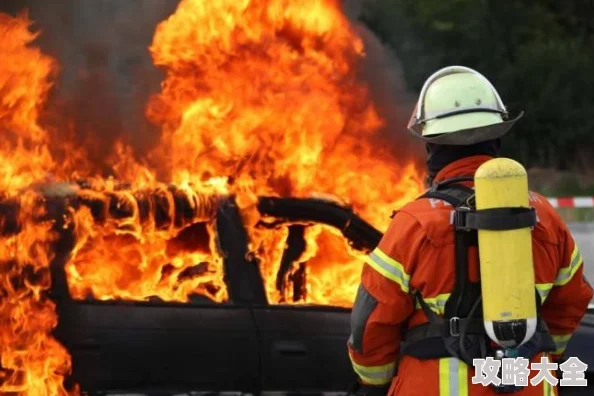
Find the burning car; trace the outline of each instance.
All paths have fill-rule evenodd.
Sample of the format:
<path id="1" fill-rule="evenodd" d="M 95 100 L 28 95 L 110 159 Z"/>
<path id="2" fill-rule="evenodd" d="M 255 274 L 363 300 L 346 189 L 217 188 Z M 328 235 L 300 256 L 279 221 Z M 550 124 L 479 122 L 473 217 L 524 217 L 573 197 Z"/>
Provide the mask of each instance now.
<path id="1" fill-rule="evenodd" d="M 63 396 L 85 390 L 201 385 L 214 388 L 224 378 L 226 389 L 258 389 L 266 377 L 266 389 L 284 386 L 287 380 L 303 384 L 294 371 L 308 372 L 307 386 L 325 388 L 349 369 L 344 350 L 343 329 L 356 290 L 363 252 L 346 242 L 340 231 L 322 221 L 280 225 L 261 213 L 262 206 L 281 197 L 309 197 L 317 191 L 347 198 L 360 216 L 379 230 L 387 225 L 391 211 L 421 192 L 422 182 L 408 138 L 388 133 L 387 124 L 361 74 L 365 43 L 335 0 L 309 0 L 305 3 L 183 0 L 172 15 L 157 26 L 149 50 L 153 64 L 165 73 L 159 91 L 147 98 L 143 114 L 158 130 L 155 143 L 144 152 L 123 136 L 113 136 L 108 124 L 89 133 L 83 117 L 70 117 L 60 102 L 60 61 L 39 49 L 29 16 L 0 14 L 0 132 L 0 319 L 0 393 Z M 106 85 L 90 71 L 93 90 L 79 93 L 83 97 L 94 97 Z M 306 362 L 312 356 L 327 360 L 326 373 Z M 88 62 L 105 62 L 105 56 L 92 50 Z M 292 312 L 302 312 L 313 321 L 308 326 Z M 304 331 L 313 337 L 304 344 L 295 339 Z M 339 365 L 331 359 L 335 352 L 344 359 Z M 105 120 L 113 116 L 107 109 L 99 115 Z M 334 333 L 320 332 L 336 325 Z M 375 183 L 380 178 L 394 183 Z"/>
<path id="2" fill-rule="evenodd" d="M 286 245 L 282 248 L 273 290 L 287 300 L 287 304 L 271 301 L 257 259 L 249 254 L 247 233 L 233 198 L 227 197 L 218 201 L 212 221 L 216 236 L 216 249 L 223 259 L 224 282 L 227 298 L 223 301 L 216 301 L 216 291 L 191 294 L 184 303 L 167 301 L 157 295 L 143 302 L 101 301 L 91 298 L 75 299 L 69 290 L 63 263 L 67 253 L 54 263 L 52 297 L 56 301 L 59 323 L 55 335 L 71 354 L 73 363 L 72 380 L 86 392 L 101 391 L 171 392 L 187 390 L 257 392 L 264 390 L 343 391 L 355 380 L 345 348 L 349 330 L 350 316 L 348 307 L 307 304 L 307 295 L 318 291 L 314 282 L 308 282 L 308 262 L 303 253 L 307 250 L 305 235 L 309 227 L 329 227 L 341 234 L 345 248 L 364 251 L 373 248 L 382 234 L 353 213 L 350 209 L 325 200 L 260 197 L 258 208 L 268 220 L 259 226 L 279 233 L 287 232 Z M 200 245 L 195 243 L 203 232 L 201 223 L 193 223 L 180 233 L 180 243 L 187 243 L 187 248 L 194 250 Z M 191 269 L 163 275 L 185 280 L 194 276 L 209 284 L 208 270 L 199 264 Z M 61 247 L 64 253 L 70 250 L 65 237 Z"/>
<path id="3" fill-rule="evenodd" d="M 0 132 L 0 392 L 4 394 L 60 396 L 123 391 L 171 393 L 184 390 L 260 392 L 265 391 L 344 391 L 354 379 L 345 346 L 349 330 L 349 310 L 356 292 L 364 254 L 376 245 L 394 210 L 423 191 L 423 176 L 415 160 L 413 144 L 381 115 L 398 113 L 398 109 L 377 101 L 364 78 L 365 41 L 334 0 L 244 2 L 183 0 L 171 16 L 158 25 L 149 50 L 154 64 L 166 73 L 159 92 L 147 99 L 145 115 L 160 131 L 153 148 L 144 152 L 125 139 L 111 139 L 103 128 L 81 138 L 76 123 L 49 104 L 60 63 L 37 48 L 28 17 L 0 14 Z M 587 320 L 572 344 L 586 362 L 590 327 Z M 347 204 L 312 196 L 318 191 L 349 199 Z"/>
<path id="4" fill-rule="evenodd" d="M 22 237 L 31 228 L 49 222 L 56 237 L 49 242 L 55 254 L 48 271 L 25 267 L 24 282 L 36 285 L 51 280 L 50 298 L 60 319 L 54 335 L 72 357 L 72 375 L 67 378 L 86 392 L 134 390 L 147 392 L 193 390 L 258 392 L 263 389 L 274 390 L 302 389 L 323 390 L 344 389 L 354 379 L 345 349 L 345 335 L 349 330 L 348 308 L 307 303 L 314 293 L 336 294 L 308 280 L 311 273 L 307 256 L 307 234 L 312 228 L 326 227 L 345 251 L 352 249 L 363 252 L 372 249 L 379 240 L 381 233 L 354 214 L 351 209 L 326 200 L 259 197 L 260 224 L 255 227 L 284 236 L 286 243 L 277 244 L 279 257 L 272 290 L 267 290 L 257 257 L 249 253 L 249 237 L 234 197 L 227 196 L 207 197 L 167 185 L 158 190 L 131 191 L 125 188 L 106 193 L 97 192 L 84 185 L 54 184 L 40 187 L 33 202 L 15 199 L 2 202 L 2 236 Z M 108 246 L 132 260 L 140 241 L 129 236 L 139 231 L 129 225 L 136 224 L 164 230 L 177 229 L 176 237 L 167 241 L 169 249 L 192 259 L 179 262 L 173 253 L 165 266 L 159 261 L 159 274 L 152 287 L 153 293 L 134 300 L 114 297 L 101 290 L 107 286 L 93 278 L 102 277 L 114 283 L 113 291 L 123 293 L 148 284 L 149 261 L 141 277 L 115 273 L 105 275 L 106 265 L 89 266 L 95 256 L 103 257 L 94 244 L 87 245 L 81 235 L 86 221 L 99 231 L 114 227 L 105 237 L 110 239 Z M 27 204 L 35 215 L 26 224 L 19 220 Z M 221 257 L 221 279 L 209 259 Z M 190 283 L 192 292 L 184 292 L 182 301 L 175 293 Z M 46 351 L 45 360 L 62 348 Z M 119 242 L 125 243 L 128 251 L 115 248 Z M 118 289 L 117 283 L 125 281 L 132 283 Z M 348 306 L 347 296 L 339 296 L 344 306 Z M 116 272 L 125 272 L 126 267 L 118 266 Z M 85 213 L 88 217 L 77 218 L 77 213 Z M 341 280 L 338 276 L 330 279 L 331 283 Z M 85 284 L 78 279 L 92 279 Z M 273 295 L 282 296 L 277 302 Z"/>
<path id="5" fill-rule="evenodd" d="M 307 302 L 309 295 L 322 292 L 314 277 L 309 279 L 315 260 L 308 260 L 307 232 L 316 227 L 330 230 L 345 251 L 368 252 L 376 246 L 383 234 L 338 201 L 316 198 L 299 198 L 259 197 L 257 207 L 262 219 L 255 228 L 282 234 L 285 242 L 280 246 L 274 281 L 267 285 L 258 258 L 249 252 L 249 236 L 234 196 L 203 197 L 169 186 L 161 190 L 129 191 L 125 189 L 107 194 L 96 193 L 83 186 L 63 186 L 42 189 L 44 200 L 37 201 L 46 209 L 34 211 L 45 215 L 34 219 L 42 224 L 47 216 L 63 220 L 51 223 L 61 236 L 52 242 L 56 255 L 50 266 L 52 281 L 51 294 L 60 320 L 55 331 L 56 338 L 68 351 L 72 359 L 72 372 L 67 376 L 66 387 L 78 389 L 88 394 L 139 392 L 146 394 L 174 394 L 187 391 L 256 393 L 267 392 L 344 392 L 356 379 L 352 371 L 345 346 L 350 330 L 350 311 L 347 300 L 343 306 Z M 91 289 L 75 286 L 67 279 L 76 268 L 76 223 L 69 215 L 71 207 L 86 207 L 96 227 L 116 220 L 122 233 L 131 232 L 126 226 L 134 216 L 139 216 L 140 224 L 153 224 L 160 228 L 177 227 L 180 231 L 169 243 L 187 254 L 222 257 L 222 284 L 209 269 L 209 262 L 201 261 L 189 267 L 162 266 L 158 284 L 166 283 L 173 293 L 186 282 L 198 283 L 184 301 L 175 301 L 175 294 L 154 293 L 141 301 L 97 299 Z M 587 318 L 567 349 L 570 356 L 577 356 L 591 367 L 594 324 Z M 18 213 L 18 204 L 4 202 L 3 235 L 19 231 L 18 219 L 7 214 Z M 585 394 L 570 388 L 564 394 Z M 225 288 L 224 295 L 217 286 Z M 272 284 L 275 290 L 266 290 Z M 112 275 L 109 279 L 122 279 Z"/>

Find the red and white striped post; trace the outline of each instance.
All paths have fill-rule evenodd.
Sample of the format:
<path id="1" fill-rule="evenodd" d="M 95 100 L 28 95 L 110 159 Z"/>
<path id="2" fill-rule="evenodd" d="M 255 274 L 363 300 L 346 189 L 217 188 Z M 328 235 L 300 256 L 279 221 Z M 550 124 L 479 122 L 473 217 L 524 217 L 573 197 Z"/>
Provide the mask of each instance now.
<path id="1" fill-rule="evenodd" d="M 594 208 L 594 197 L 547 197 L 552 206 L 556 208 Z"/>

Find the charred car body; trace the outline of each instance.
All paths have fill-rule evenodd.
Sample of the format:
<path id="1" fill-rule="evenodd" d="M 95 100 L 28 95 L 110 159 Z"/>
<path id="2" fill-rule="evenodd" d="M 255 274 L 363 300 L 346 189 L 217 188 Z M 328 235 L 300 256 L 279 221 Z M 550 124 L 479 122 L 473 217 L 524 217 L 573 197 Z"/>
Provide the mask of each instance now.
<path id="1" fill-rule="evenodd" d="M 82 391 L 92 394 L 139 392 L 147 394 L 171 394 L 190 391 L 259 393 L 266 392 L 310 393 L 345 392 L 356 380 L 345 348 L 350 330 L 350 309 L 333 306 L 274 304 L 268 301 L 258 261 L 248 250 L 248 235 L 233 197 L 225 197 L 208 207 L 213 210 L 218 249 L 223 261 L 229 299 L 221 304 L 198 294 L 185 303 L 169 302 L 156 298 L 146 301 L 105 301 L 72 298 L 64 268 L 73 245 L 73 236 L 65 233 L 54 249 L 59 252 L 52 264 L 52 281 L 51 297 L 56 303 L 59 320 L 55 335 L 72 356 L 72 374 L 67 381 L 80 385 Z M 288 236 L 275 283 L 279 290 L 287 287 L 284 279 L 305 248 L 304 228 L 314 224 L 323 224 L 338 229 L 353 248 L 368 252 L 376 246 L 382 234 L 355 214 L 351 209 L 327 200 L 259 197 L 258 212 L 273 221 L 260 225 L 267 228 L 288 227 Z M 577 356 L 588 365 L 588 377 L 591 381 L 594 370 L 594 314 L 588 314 L 567 348 L 567 356 Z M 175 217 L 167 216 L 168 211 L 152 210 L 156 221 L 183 223 L 183 217 L 196 218 L 195 207 L 174 193 Z M 125 217 L 133 213 L 121 204 L 110 204 L 110 199 L 99 203 L 78 199 L 77 204 L 88 205 L 98 220 L 107 215 Z M 282 290 L 298 300 L 306 282 L 305 261 L 292 274 L 292 290 Z M 65 208 L 65 200 L 50 200 L 52 209 L 48 215 L 58 218 Z M 19 227 L 17 219 L 6 215 L 3 220 L 4 233 Z M 561 388 L 562 394 L 588 394 L 587 388 Z M 188 232 L 198 232 L 199 222 L 187 226 Z M 17 208 L 4 205 L 2 213 L 14 213 Z"/>

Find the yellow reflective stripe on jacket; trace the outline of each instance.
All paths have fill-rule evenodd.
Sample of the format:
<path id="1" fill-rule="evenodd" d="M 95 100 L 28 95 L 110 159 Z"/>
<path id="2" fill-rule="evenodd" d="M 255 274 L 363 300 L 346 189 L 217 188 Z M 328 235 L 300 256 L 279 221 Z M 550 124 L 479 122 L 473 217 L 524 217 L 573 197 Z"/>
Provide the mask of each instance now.
<path id="1" fill-rule="evenodd" d="M 557 387 L 550 384 L 547 380 L 544 380 L 540 383 L 542 384 L 543 396 L 558 396 L 558 392 Z M 549 370 L 549 373 L 555 378 L 559 379 L 557 374 L 555 370 Z M 543 357 L 546 357 L 550 362 L 550 354 L 548 353 L 543 353 Z"/>
<path id="2" fill-rule="evenodd" d="M 447 301 L 451 295 L 450 293 L 444 293 L 433 297 L 427 298 L 423 298 L 423 300 L 429 307 L 433 311 L 441 315 L 444 315 L 445 305 Z M 416 300 L 416 309 L 422 309 L 420 303 Z"/>
<path id="3" fill-rule="evenodd" d="M 395 374 L 396 367 L 395 362 L 389 364 L 377 366 L 363 366 L 355 363 L 351 357 L 352 366 L 357 375 L 365 382 L 372 385 L 384 385 L 390 383 Z"/>
<path id="4" fill-rule="evenodd" d="M 555 286 L 561 286 L 567 284 L 572 278 L 575 273 L 583 262 L 577 243 L 574 248 L 569 266 L 561 268 L 554 282 Z"/>
<path id="5" fill-rule="evenodd" d="M 443 293 L 445 294 L 440 294 L 434 297 L 423 298 L 423 300 L 429 307 L 433 311 L 441 315 L 444 315 L 445 305 L 447 301 L 451 295 L 450 293 Z M 553 283 L 545 283 L 541 284 L 537 284 L 535 285 L 541 299 L 541 303 L 544 303 L 553 286 Z M 416 309 L 422 309 L 421 304 L 417 301 L 415 305 Z"/>
<path id="6" fill-rule="evenodd" d="M 543 396 L 555 396 L 555 394 L 553 391 L 552 385 L 548 383 L 547 379 L 542 381 L 543 387 Z"/>
<path id="7" fill-rule="evenodd" d="M 552 353 L 557 354 L 562 354 L 565 350 L 572 336 L 572 334 L 568 334 L 564 335 L 551 335 L 551 336 L 554 341 L 556 345 L 556 350 Z"/>
<path id="8" fill-rule="evenodd" d="M 468 396 L 468 366 L 463 362 L 455 358 L 441 358 L 439 361 L 439 396 Z"/>
<path id="9" fill-rule="evenodd" d="M 387 278 L 399 284 L 401 288 L 405 293 L 409 293 L 409 286 L 410 276 L 405 271 L 403 265 L 398 262 L 387 255 L 378 248 L 377 248 L 367 256 L 365 261 L 375 270 Z"/>
<path id="10" fill-rule="evenodd" d="M 553 286 L 553 283 L 545 283 L 541 284 L 537 284 L 535 285 L 541 299 L 541 304 L 544 303 Z"/>

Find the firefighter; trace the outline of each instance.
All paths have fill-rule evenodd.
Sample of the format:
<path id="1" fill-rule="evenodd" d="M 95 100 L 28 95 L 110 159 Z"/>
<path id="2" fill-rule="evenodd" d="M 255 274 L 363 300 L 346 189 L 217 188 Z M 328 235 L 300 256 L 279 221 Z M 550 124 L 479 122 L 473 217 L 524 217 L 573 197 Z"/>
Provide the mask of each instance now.
<path id="1" fill-rule="evenodd" d="M 472 384 L 472 377 L 477 375 L 472 359 L 501 358 L 499 346 L 486 333 L 482 315 L 479 251 L 476 228 L 467 225 L 462 212 L 474 211 L 474 174 L 480 166 L 499 156 L 500 140 L 522 116 L 511 117 L 494 87 L 483 75 L 468 67 L 450 66 L 437 71 L 424 84 L 407 129 L 426 141 L 429 191 L 394 213 L 391 223 L 376 249 L 367 256 L 351 317 L 351 334 L 347 346 L 353 369 L 359 377 L 357 394 L 409 396 L 413 395 L 442 396 L 493 395 L 509 392 L 519 396 L 557 395 L 557 389 L 545 380 L 536 385 L 519 386 Z M 533 262 L 534 296 L 538 317 L 535 331 L 531 338 L 516 350 L 517 356 L 539 363 L 542 356 L 560 364 L 566 346 L 586 311 L 594 292 L 583 274 L 583 261 L 578 248 L 567 227 L 545 197 L 531 191 L 529 203 L 535 215 L 531 222 L 526 215 L 520 222 L 529 227 Z M 503 219 L 503 225 L 518 219 Z M 531 370 L 530 379 L 538 373 Z"/>

